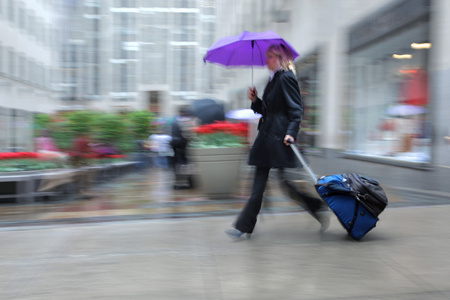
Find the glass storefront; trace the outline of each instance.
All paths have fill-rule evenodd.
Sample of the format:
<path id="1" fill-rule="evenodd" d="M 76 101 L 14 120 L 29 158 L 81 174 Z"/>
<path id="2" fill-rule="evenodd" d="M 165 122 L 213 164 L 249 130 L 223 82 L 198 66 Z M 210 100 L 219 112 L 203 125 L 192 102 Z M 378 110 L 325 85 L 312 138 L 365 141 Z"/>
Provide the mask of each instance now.
<path id="1" fill-rule="evenodd" d="M 349 59 L 350 69 L 349 96 L 344 115 L 348 131 L 347 152 L 364 156 L 390 158 L 397 160 L 426 163 L 430 162 L 431 146 L 431 124 L 428 111 L 429 107 L 428 52 L 431 46 L 429 42 L 428 22 L 425 18 L 390 34 L 386 37 L 367 44 L 350 52 Z"/>

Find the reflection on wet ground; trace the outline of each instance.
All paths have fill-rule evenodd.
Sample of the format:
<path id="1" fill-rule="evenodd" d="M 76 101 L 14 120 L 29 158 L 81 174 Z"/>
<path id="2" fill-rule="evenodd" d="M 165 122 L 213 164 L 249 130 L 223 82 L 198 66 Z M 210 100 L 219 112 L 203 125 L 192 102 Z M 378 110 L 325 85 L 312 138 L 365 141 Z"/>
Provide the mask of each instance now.
<path id="1" fill-rule="evenodd" d="M 173 190 L 173 172 L 169 170 L 152 169 L 139 173 L 131 173 L 107 183 L 96 185 L 88 192 L 92 197 L 88 199 L 73 195 L 57 201 L 51 200 L 25 204 L 0 204 L 0 226 L 27 224 L 42 224 L 58 222 L 86 222 L 167 218 L 197 217 L 223 215 L 237 215 L 245 203 L 250 192 L 252 173 L 252 167 L 242 166 L 240 183 L 231 199 L 212 200 L 205 196 L 200 189 Z M 450 195 L 438 192 L 433 193 L 411 189 L 398 189 L 391 187 L 384 187 L 389 199 L 389 207 L 446 204 L 450 204 Z M 276 177 L 271 175 L 265 197 L 262 213 L 275 213 L 298 212 L 303 211 L 296 203 L 287 198 L 279 187 Z"/>
<path id="2" fill-rule="evenodd" d="M 45 201 L 27 204 L 4 204 L 0 206 L 0 223 L 4 225 L 13 224 L 20 222 L 30 223 L 48 221 L 86 221 L 90 220 L 95 221 L 128 219 L 190 217 L 232 214 L 237 214 L 244 204 L 249 194 L 252 174 L 251 168 L 243 166 L 240 183 L 231 199 L 212 200 L 206 197 L 200 189 L 193 189 L 173 190 L 173 170 L 150 169 L 145 172 L 128 174 L 113 181 L 94 186 L 89 192 L 92 197 L 87 199 L 73 195 L 62 200 L 54 201 Z M 285 197 L 279 188 L 276 179 L 269 179 L 268 188 L 266 195 L 267 199 L 262 212 L 274 212 L 301 211 L 300 207 Z"/>

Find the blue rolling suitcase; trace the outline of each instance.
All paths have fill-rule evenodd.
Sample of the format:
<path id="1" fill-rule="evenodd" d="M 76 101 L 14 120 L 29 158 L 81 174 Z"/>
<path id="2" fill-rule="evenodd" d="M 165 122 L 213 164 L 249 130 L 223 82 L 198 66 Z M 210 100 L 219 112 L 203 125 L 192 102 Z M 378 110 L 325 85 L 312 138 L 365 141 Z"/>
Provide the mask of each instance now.
<path id="1" fill-rule="evenodd" d="M 387 206 L 388 200 L 383 190 L 377 181 L 371 178 L 355 173 L 343 174 L 339 174 L 324 176 L 318 179 L 314 173 L 309 167 L 298 150 L 295 145 L 291 144 L 291 148 L 299 159 L 306 170 L 314 181 L 317 192 L 335 214 L 342 225 L 353 239 L 359 240 L 375 227 L 378 220 L 378 216 Z"/>
<path id="2" fill-rule="evenodd" d="M 316 184 L 316 188 L 320 196 L 328 205 L 338 218 L 342 225 L 347 231 L 352 238 L 358 240 L 375 227 L 378 220 L 378 216 L 384 209 L 387 203 L 387 199 L 379 184 L 373 179 L 354 173 L 348 174 L 337 174 L 328 176 L 324 176 L 319 179 Z M 371 185 L 378 187 L 376 192 L 386 199 L 383 206 L 383 200 L 374 204 L 367 200 L 370 198 L 369 191 L 360 190 L 356 188 L 354 183 L 359 179 L 362 181 L 367 181 L 363 184 L 370 186 Z"/>

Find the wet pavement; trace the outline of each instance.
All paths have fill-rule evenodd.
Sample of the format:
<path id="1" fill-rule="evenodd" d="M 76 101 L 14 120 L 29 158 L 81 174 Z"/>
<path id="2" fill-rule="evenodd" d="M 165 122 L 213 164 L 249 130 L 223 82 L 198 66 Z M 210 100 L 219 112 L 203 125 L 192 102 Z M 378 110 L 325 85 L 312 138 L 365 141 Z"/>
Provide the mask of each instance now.
<path id="1" fill-rule="evenodd" d="M 230 215 L 237 215 L 244 204 L 250 192 L 251 181 L 253 169 L 247 166 L 242 166 L 239 185 L 230 199 L 210 199 L 204 195 L 201 189 L 173 190 L 173 174 L 172 170 L 154 169 L 148 169 L 144 172 L 130 173 L 107 183 L 98 184 L 89 190 L 91 197 L 87 199 L 74 195 L 57 201 L 51 200 L 25 204 L 0 204 L 0 226 L 9 226 L 54 223 L 70 223 L 171 218 L 198 217 Z M 418 189 L 383 185 L 389 199 L 389 207 L 417 206 L 450 204 L 450 193 L 435 191 L 429 191 Z M 301 212 L 303 209 L 289 199 L 279 187 L 275 170 L 270 177 L 261 214 Z M 295 170 L 293 177 L 298 178 L 297 182 L 303 182 L 305 177 L 300 170 Z"/>
<path id="2" fill-rule="evenodd" d="M 450 235 L 447 224 L 450 206 L 441 206 L 388 208 L 381 215 L 378 225 L 359 242 L 349 239 L 339 222 L 333 218 L 329 229 L 323 234 L 319 234 L 319 224 L 305 213 L 289 213 L 264 215 L 259 220 L 252 238 L 237 242 L 230 240 L 223 232 L 230 224 L 231 216 L 195 218 L 142 220 L 37 226 L 0 227 L 0 299 L 10 300 L 87 299 L 142 299 L 189 300 L 286 299 L 331 300 L 392 299 L 397 300 L 450 299 L 450 268 L 447 262 L 450 249 Z"/>
<path id="3" fill-rule="evenodd" d="M 56 201 L 43 201 L 32 203 L 17 203 L 0 205 L 0 226 L 17 225 L 43 224 L 47 222 L 81 222 L 136 219 L 173 218 L 233 214 L 240 210 L 245 202 L 249 193 L 250 186 L 251 168 L 243 166 L 240 182 L 233 195 L 228 199 L 210 199 L 204 195 L 201 189 L 187 189 L 173 190 L 174 175 L 172 170 L 156 169 L 149 169 L 144 172 L 131 173 L 107 183 L 97 184 L 87 192 L 91 198 L 85 198 L 75 195 Z M 270 180 L 268 184 L 266 209 L 272 212 L 289 211 L 299 211 L 299 207 L 286 198 L 279 189 L 277 180 Z"/>
<path id="4" fill-rule="evenodd" d="M 323 234 L 319 233 L 319 223 L 302 211 L 298 205 L 284 196 L 277 183 L 276 176 L 271 176 L 264 206 L 252 238 L 237 242 L 229 239 L 223 231 L 229 227 L 246 200 L 250 189 L 251 168 L 243 167 L 240 183 L 231 199 L 209 200 L 200 189 L 186 190 L 172 190 L 173 176 L 171 171 L 150 169 L 144 173 L 132 173 L 110 182 L 94 186 L 89 192 L 93 197 L 89 199 L 80 199 L 74 195 L 66 199 L 25 204 L 2 204 L 0 208 L 0 299 L 24 300 L 71 299 L 184 299 L 312 299 L 397 299 L 401 300 L 450 299 L 450 268 L 447 263 L 450 249 L 450 235 L 447 224 L 450 207 L 450 196 L 445 192 L 383 185 L 391 203 L 381 215 L 377 226 L 360 241 L 351 240 L 335 217 L 331 218 L 331 227 Z"/>

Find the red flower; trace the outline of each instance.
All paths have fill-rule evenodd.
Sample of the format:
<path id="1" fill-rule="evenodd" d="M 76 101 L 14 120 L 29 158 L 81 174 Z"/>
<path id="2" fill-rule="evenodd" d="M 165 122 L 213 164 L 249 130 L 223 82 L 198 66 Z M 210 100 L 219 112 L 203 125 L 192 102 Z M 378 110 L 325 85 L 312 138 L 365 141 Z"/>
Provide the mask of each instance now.
<path id="1" fill-rule="evenodd" d="M 247 136 L 248 132 L 248 124 L 243 122 L 239 123 L 234 123 L 227 121 L 215 121 L 214 123 L 210 124 L 201 125 L 196 128 L 195 131 L 198 135 L 205 134 L 212 134 L 221 132 L 239 136 Z"/>
<path id="2" fill-rule="evenodd" d="M 107 155 L 108 158 L 124 158 L 127 156 L 125 155 Z"/>
<path id="3" fill-rule="evenodd" d="M 38 153 L 34 152 L 2 152 L 4 153 L 0 153 L 0 159 L 14 159 L 31 158 L 36 158 L 38 157 Z"/>

